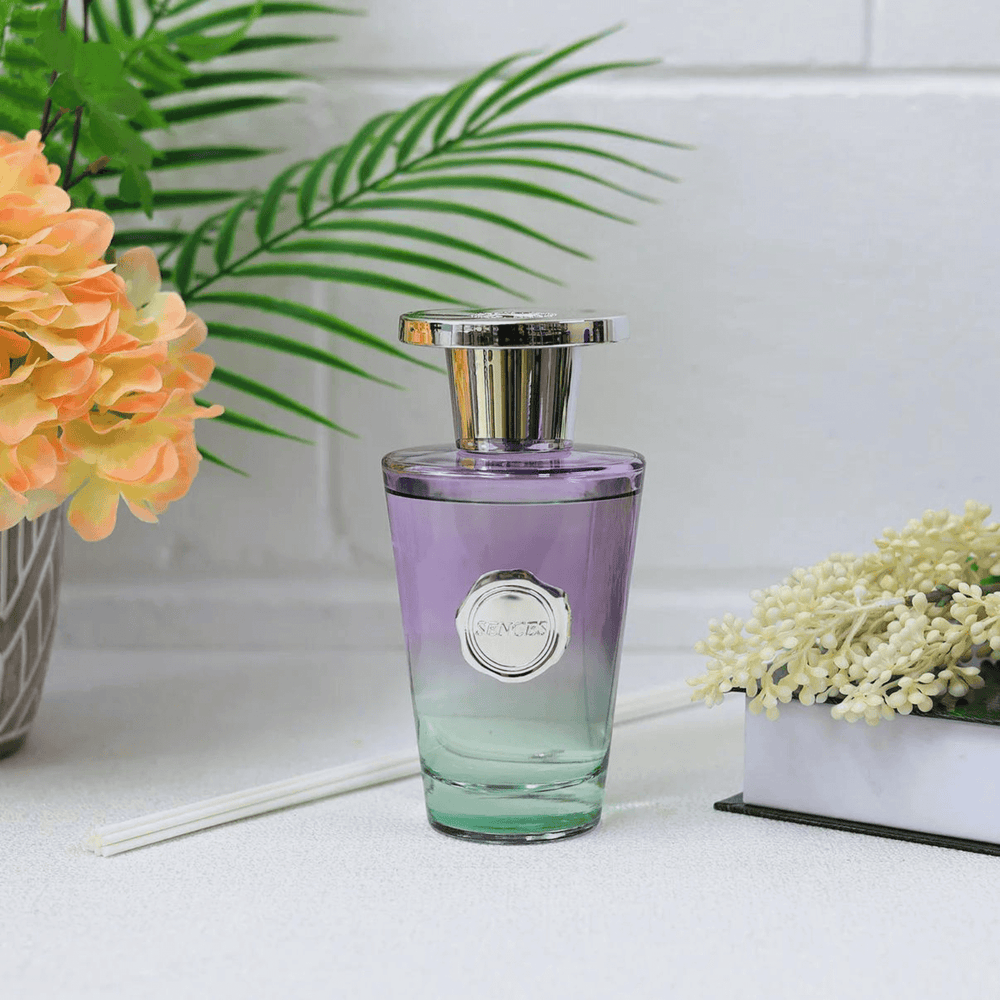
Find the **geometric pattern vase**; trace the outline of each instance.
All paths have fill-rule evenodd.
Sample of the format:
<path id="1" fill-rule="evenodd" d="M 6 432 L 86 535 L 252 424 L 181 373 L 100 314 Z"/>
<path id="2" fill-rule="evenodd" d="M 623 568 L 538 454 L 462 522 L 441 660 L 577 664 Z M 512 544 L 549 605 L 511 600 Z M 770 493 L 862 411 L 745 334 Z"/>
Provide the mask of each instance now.
<path id="1" fill-rule="evenodd" d="M 0 758 L 11 755 L 22 747 L 38 708 L 54 636 L 62 567 L 64 510 L 61 505 L 31 521 L 24 520 L 0 533 Z"/>

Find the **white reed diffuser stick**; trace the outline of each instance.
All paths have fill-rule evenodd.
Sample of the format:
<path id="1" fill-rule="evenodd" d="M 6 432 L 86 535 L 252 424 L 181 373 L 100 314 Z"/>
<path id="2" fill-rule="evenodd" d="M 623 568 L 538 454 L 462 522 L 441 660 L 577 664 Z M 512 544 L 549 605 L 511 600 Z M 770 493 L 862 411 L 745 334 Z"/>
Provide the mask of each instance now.
<path id="1" fill-rule="evenodd" d="M 132 820 L 104 826 L 94 830 L 86 845 L 92 851 L 106 857 L 240 819 L 419 774 L 420 764 L 418 756 L 409 751 L 374 759 L 335 767 L 154 813 Z M 672 711 L 691 704 L 691 688 L 686 684 L 676 684 L 618 698 L 614 722 L 622 724 Z"/>

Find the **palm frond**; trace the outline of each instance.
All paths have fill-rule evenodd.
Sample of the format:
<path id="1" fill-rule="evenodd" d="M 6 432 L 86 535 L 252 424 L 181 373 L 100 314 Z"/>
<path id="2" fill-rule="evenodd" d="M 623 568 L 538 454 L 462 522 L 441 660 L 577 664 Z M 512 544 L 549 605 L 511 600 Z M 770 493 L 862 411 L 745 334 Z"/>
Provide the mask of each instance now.
<path id="1" fill-rule="evenodd" d="M 249 478 L 249 473 L 227 462 L 218 456 L 199 445 L 197 449 L 200 456 L 205 460 L 213 464 L 240 475 Z"/>
<path id="2" fill-rule="evenodd" d="M 290 71 L 267 69 L 244 69 L 228 71 L 221 70 L 192 74 L 184 79 L 184 90 L 187 92 L 222 86 L 241 85 L 256 83 L 272 83 L 305 80 L 311 79 L 307 74 Z"/>
<path id="3" fill-rule="evenodd" d="M 262 264 L 244 266 L 231 272 L 231 277 L 237 278 L 256 277 L 299 277 L 366 287 L 420 299 L 426 299 L 474 308 L 476 304 L 388 274 L 358 269 L 295 261 L 270 261 Z"/>
<path id="4" fill-rule="evenodd" d="M 213 371 L 211 381 L 254 397 L 349 436 L 356 436 L 351 432 L 298 401 L 258 381 L 216 365 Z"/>
<path id="5" fill-rule="evenodd" d="M 481 191 L 494 191 L 548 200 L 598 215 L 608 219 L 628 224 L 634 224 L 634 220 L 597 207 L 556 190 L 513 178 L 502 176 L 476 175 L 453 175 L 446 177 L 429 176 L 413 178 L 408 175 L 407 179 L 386 181 L 377 187 L 378 193 L 391 194 L 446 189 L 463 189 Z"/>
<path id="6" fill-rule="evenodd" d="M 265 331 L 215 322 L 207 323 L 209 336 L 216 339 L 227 340 L 275 351 L 325 365 L 336 370 L 374 381 L 381 381 L 369 372 L 354 365 L 331 353 L 293 338 Z M 388 384 L 397 387 L 393 382 Z"/>
<path id="7" fill-rule="evenodd" d="M 340 219 L 315 224 L 311 230 L 330 231 L 359 231 L 364 233 L 394 236 L 443 246 L 453 250 L 478 256 L 548 282 L 559 285 L 564 284 L 559 280 L 495 252 L 480 244 L 460 239 L 451 234 L 410 224 L 362 217 L 358 218 Z M 284 249 L 280 245 L 276 250 Z"/>
<path id="8" fill-rule="evenodd" d="M 285 317 L 325 330 L 386 354 L 432 370 L 441 371 L 437 366 L 413 357 L 392 344 L 328 313 L 294 301 L 279 299 L 257 293 L 236 291 L 204 293 L 195 290 L 189 297 L 189 301 L 225 304 Z M 376 382 L 395 388 L 401 387 L 378 377 L 366 373 L 364 377 Z"/>
<path id="9" fill-rule="evenodd" d="M 238 112 L 251 111 L 279 104 L 294 102 L 292 98 L 262 95 L 242 96 L 175 106 L 160 109 L 160 114 L 169 126 L 214 117 L 231 115 Z"/>
<path id="10" fill-rule="evenodd" d="M 227 407 L 224 412 L 214 419 L 217 423 L 226 424 L 247 430 L 310 445 L 315 444 L 312 440 L 288 433 L 256 419 Z M 198 398 L 196 404 L 206 407 L 213 405 L 211 402 Z"/>
<path id="11" fill-rule="evenodd" d="M 409 175 L 456 169 L 467 169 L 471 167 L 509 167 L 553 171 L 595 183 L 630 197 L 650 203 L 656 203 L 656 199 L 613 182 L 604 177 L 561 163 L 526 157 L 504 157 L 479 155 L 480 149 L 468 150 L 476 155 L 453 157 L 434 160 L 410 170 Z"/>
<path id="12" fill-rule="evenodd" d="M 346 240 L 309 238 L 289 241 L 273 247 L 274 253 L 337 254 L 357 256 L 384 262 L 388 261 L 431 270 L 485 285 L 522 299 L 530 298 L 525 293 L 519 292 L 488 277 L 451 261 L 389 245 Z"/>

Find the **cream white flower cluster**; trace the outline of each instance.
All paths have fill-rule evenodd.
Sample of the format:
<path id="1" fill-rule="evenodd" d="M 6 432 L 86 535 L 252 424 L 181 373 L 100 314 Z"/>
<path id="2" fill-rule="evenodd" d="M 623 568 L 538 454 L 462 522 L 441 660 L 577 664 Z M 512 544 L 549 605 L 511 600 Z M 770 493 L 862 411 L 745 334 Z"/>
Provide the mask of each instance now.
<path id="1" fill-rule="evenodd" d="M 747 622 L 729 615 L 709 623 L 710 635 L 694 649 L 710 658 L 707 673 L 688 682 L 709 706 L 720 703 L 725 693 L 739 687 L 747 692 L 750 711 L 778 718 L 778 705 L 796 698 L 804 704 L 831 702 L 833 717 L 876 724 L 883 718 L 930 710 L 937 700 L 951 705 L 971 689 L 984 686 L 978 662 L 1000 649 L 1000 593 L 992 590 L 1000 580 L 1000 523 L 984 523 L 992 508 L 969 500 L 962 515 L 930 510 L 900 531 L 888 529 L 875 542 L 877 551 L 860 556 L 837 554 L 809 569 L 796 569 L 783 583 L 750 595 L 756 606 Z"/>

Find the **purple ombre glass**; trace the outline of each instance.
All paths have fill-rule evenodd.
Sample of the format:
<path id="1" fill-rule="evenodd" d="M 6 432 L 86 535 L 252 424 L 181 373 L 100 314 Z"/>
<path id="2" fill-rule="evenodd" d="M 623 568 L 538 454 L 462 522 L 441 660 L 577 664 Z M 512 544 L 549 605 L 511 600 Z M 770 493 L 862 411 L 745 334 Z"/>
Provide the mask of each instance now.
<path id="1" fill-rule="evenodd" d="M 470 839 L 518 841 L 554 839 L 589 830 L 600 817 L 644 463 L 641 455 L 620 449 L 571 446 L 575 357 L 581 345 L 624 338 L 624 317 L 558 316 L 549 313 L 410 313 L 401 319 L 401 340 L 448 347 L 458 448 L 411 448 L 386 455 L 383 466 L 428 814 L 432 825 L 445 832 Z"/>

